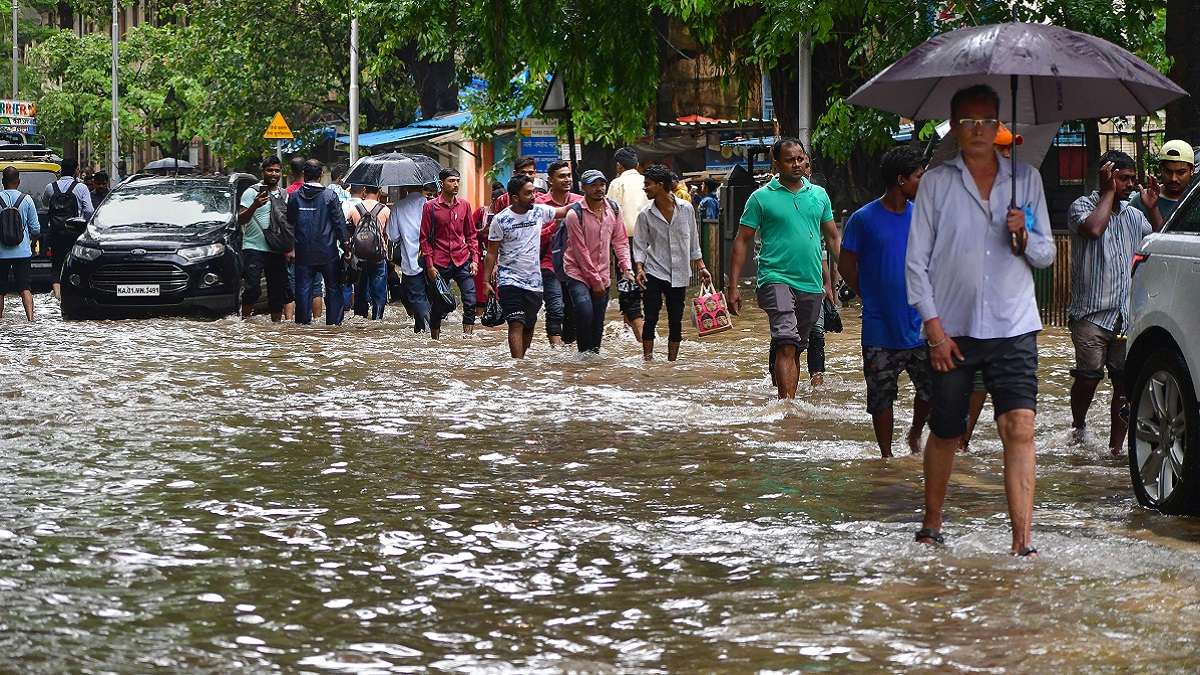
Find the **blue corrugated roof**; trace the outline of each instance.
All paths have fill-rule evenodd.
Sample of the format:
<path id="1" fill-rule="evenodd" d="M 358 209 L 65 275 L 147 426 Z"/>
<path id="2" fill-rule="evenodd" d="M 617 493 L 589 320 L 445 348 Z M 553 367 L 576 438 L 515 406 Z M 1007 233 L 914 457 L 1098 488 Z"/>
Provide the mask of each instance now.
<path id="1" fill-rule="evenodd" d="M 467 110 L 414 122 L 407 126 L 394 129 L 359 133 L 359 146 L 370 147 L 393 144 L 404 141 L 410 141 L 435 136 L 458 129 L 471 120 L 472 114 Z M 526 107 L 517 119 L 533 115 L 532 107 Z M 349 134 L 336 137 L 338 143 L 346 144 L 350 142 Z"/>
<path id="2" fill-rule="evenodd" d="M 461 112 L 449 114 L 423 120 L 419 120 L 409 125 L 411 127 L 442 128 L 456 129 L 464 125 L 473 117 L 469 111 L 461 111 Z"/>

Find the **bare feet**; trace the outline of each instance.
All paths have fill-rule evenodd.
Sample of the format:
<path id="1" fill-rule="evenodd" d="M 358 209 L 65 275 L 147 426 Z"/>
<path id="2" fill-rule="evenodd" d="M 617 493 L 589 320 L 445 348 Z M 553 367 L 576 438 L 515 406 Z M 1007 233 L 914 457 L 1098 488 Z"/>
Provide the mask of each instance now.
<path id="1" fill-rule="evenodd" d="M 909 432 L 906 439 L 912 455 L 917 455 L 921 454 L 921 429 L 916 429 Z"/>

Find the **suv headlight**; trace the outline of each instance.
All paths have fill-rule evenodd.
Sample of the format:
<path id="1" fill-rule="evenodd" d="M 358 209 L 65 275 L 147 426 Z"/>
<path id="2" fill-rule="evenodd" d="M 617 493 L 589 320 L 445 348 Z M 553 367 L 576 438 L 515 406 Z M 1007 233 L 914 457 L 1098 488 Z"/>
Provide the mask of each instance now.
<path id="1" fill-rule="evenodd" d="M 95 260 L 101 256 L 101 251 L 99 248 L 95 248 L 76 243 L 71 250 L 71 256 L 84 261 L 91 261 Z"/>
<path id="2" fill-rule="evenodd" d="M 178 255 L 192 262 L 220 256 L 224 254 L 226 248 L 223 243 L 210 244 L 210 245 L 180 249 L 177 252 Z"/>

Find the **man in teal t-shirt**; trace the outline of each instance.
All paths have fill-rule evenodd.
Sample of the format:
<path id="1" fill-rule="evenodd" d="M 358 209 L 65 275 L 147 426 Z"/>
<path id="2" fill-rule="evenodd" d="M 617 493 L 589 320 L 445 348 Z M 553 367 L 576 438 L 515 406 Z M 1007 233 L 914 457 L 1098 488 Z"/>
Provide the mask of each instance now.
<path id="1" fill-rule="evenodd" d="M 733 245 L 727 299 L 734 314 L 741 310 L 741 299 L 737 284 L 744 261 L 756 234 L 762 239 L 758 262 L 757 303 L 768 314 L 772 343 L 777 355 L 775 374 L 779 398 L 794 398 L 799 378 L 799 355 L 806 348 L 810 331 L 820 316 L 824 291 L 821 242 L 823 237 L 836 265 L 840 252 L 840 241 L 829 198 L 824 189 L 809 182 L 805 177 L 811 163 L 803 145 L 796 139 L 780 139 L 770 151 L 778 175 L 750 196 L 741 217 L 739 231 Z"/>
<path id="2" fill-rule="evenodd" d="M 287 271 L 287 252 L 271 250 L 263 232 L 269 228 L 271 207 L 270 199 L 286 199 L 286 193 L 278 187 L 282 173 L 281 162 L 276 156 L 270 156 L 262 161 L 263 182 L 244 190 L 241 198 L 238 219 L 243 229 L 243 244 L 242 248 L 243 272 L 242 317 L 250 318 L 260 297 L 263 275 L 266 279 L 269 311 L 273 321 L 278 322 L 282 319 L 285 306 L 291 302 Z"/>

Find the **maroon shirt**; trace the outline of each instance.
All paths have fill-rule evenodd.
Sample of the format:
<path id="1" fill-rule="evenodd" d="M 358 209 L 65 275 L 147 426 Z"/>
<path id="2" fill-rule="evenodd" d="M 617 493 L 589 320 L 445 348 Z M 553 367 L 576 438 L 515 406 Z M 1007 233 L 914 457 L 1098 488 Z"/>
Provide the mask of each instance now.
<path id="1" fill-rule="evenodd" d="M 447 203 L 442 195 L 426 202 L 422 211 L 420 243 L 420 252 L 427 260 L 431 260 L 435 267 L 461 266 L 471 262 L 479 263 L 479 248 L 471 206 L 467 201 L 456 197 L 452 204 Z M 435 237 L 432 247 L 430 241 L 430 232 L 432 226 Z"/>
<path id="2" fill-rule="evenodd" d="M 548 192 L 539 194 L 535 197 L 535 204 L 544 204 L 558 208 L 585 200 L 583 195 L 571 192 L 567 192 L 567 199 L 565 203 L 559 203 L 555 201 L 552 193 Z M 542 245 L 541 270 L 552 272 L 554 271 L 552 249 L 549 244 Z M 560 227 L 563 221 L 559 220 L 554 223 Z M 558 230 L 556 226 L 551 232 Z"/>

